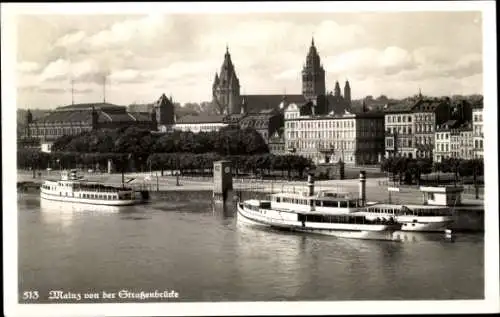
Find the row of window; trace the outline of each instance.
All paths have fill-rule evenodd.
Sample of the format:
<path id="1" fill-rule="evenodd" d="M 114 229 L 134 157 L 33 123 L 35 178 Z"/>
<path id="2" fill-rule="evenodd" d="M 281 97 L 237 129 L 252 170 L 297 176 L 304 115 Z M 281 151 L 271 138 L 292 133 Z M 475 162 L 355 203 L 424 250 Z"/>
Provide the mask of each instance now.
<path id="1" fill-rule="evenodd" d="M 120 198 L 115 194 L 116 195 L 106 194 L 89 194 L 83 193 L 82 196 L 82 198 L 88 199 L 92 199 L 111 200 L 117 200 Z"/>
<path id="2" fill-rule="evenodd" d="M 417 136 L 419 135 L 415 136 L 415 144 L 418 145 L 431 145 L 433 144 L 432 140 L 433 141 L 431 136 Z"/>
<path id="3" fill-rule="evenodd" d="M 342 132 L 328 131 L 324 131 L 320 132 L 314 131 L 309 132 L 303 131 L 288 131 L 287 135 L 289 139 L 300 138 L 304 139 L 309 138 L 309 139 L 314 138 L 328 138 L 326 137 L 335 138 L 354 138 L 356 134 L 352 131 L 347 132 L 343 131 Z"/>
<path id="4" fill-rule="evenodd" d="M 307 148 L 310 149 L 317 149 L 319 145 L 317 141 L 299 141 L 295 142 L 290 142 L 288 148 L 292 148 L 303 149 Z M 324 146 L 329 146 L 327 147 L 333 146 L 334 149 L 352 150 L 355 149 L 355 141 L 338 141 L 336 142 L 331 142 L 330 144 L 326 143 L 327 144 L 323 143 Z"/>
<path id="5" fill-rule="evenodd" d="M 406 122 L 412 122 L 412 116 L 410 115 L 387 115 L 386 118 L 388 123 L 394 123 L 399 122 L 397 123 Z"/>
<path id="6" fill-rule="evenodd" d="M 38 135 L 67 135 L 78 134 L 82 132 L 83 131 L 89 130 L 92 128 L 71 127 L 68 127 L 64 128 L 30 128 L 30 134 L 35 136 Z"/>
<path id="7" fill-rule="evenodd" d="M 397 139 L 397 143 L 398 147 L 412 147 L 413 142 L 412 141 L 411 139 Z M 392 138 L 386 138 L 386 147 L 390 148 L 394 147 L 394 139 Z"/>
<path id="8" fill-rule="evenodd" d="M 310 159 L 315 162 L 319 162 L 320 160 L 324 160 L 325 156 L 323 154 L 317 153 L 313 153 L 315 154 L 301 152 L 297 154 L 300 155 L 306 158 Z M 340 158 L 344 162 L 354 162 L 354 158 L 352 155 L 348 155 L 348 153 L 344 153 L 342 154 L 335 154 L 333 155 L 331 160 L 335 162 L 337 162 Z"/>
<path id="9" fill-rule="evenodd" d="M 331 120 L 327 121 L 309 121 L 287 122 L 285 123 L 285 127 L 288 128 L 315 129 L 338 128 L 354 128 L 355 124 L 354 125 L 354 120 Z M 373 122 L 372 120 L 370 126 L 373 127 Z"/>
<path id="10" fill-rule="evenodd" d="M 475 123 L 476 122 L 482 122 L 483 120 L 482 114 L 475 114 L 473 119 Z"/>
<path id="11" fill-rule="evenodd" d="M 298 214 L 298 220 L 302 222 L 327 223 L 336 223 L 359 224 L 381 224 L 394 223 L 394 219 L 391 218 L 387 221 L 378 218 L 374 220 L 369 220 L 362 216 L 346 215 L 312 215 Z"/>
<path id="12" fill-rule="evenodd" d="M 440 216 L 449 215 L 448 209 L 417 209 L 413 210 L 407 209 L 397 209 L 387 208 L 369 207 L 366 212 L 381 214 L 388 214 L 403 215 L 426 216 Z M 433 193 L 428 193 L 428 197 L 431 201 L 435 198 Z"/>
<path id="13" fill-rule="evenodd" d="M 413 153 L 409 152 L 404 152 L 400 153 L 400 152 L 395 153 L 391 152 L 388 152 L 387 155 L 387 157 L 404 157 L 413 158 Z"/>
<path id="14" fill-rule="evenodd" d="M 449 133 L 436 133 L 436 139 L 439 140 L 445 140 L 449 139 Z"/>
<path id="15" fill-rule="evenodd" d="M 413 132 L 412 127 L 410 126 L 399 126 L 395 127 L 387 127 L 386 132 L 393 134 L 397 133 L 398 134 L 412 134 Z M 428 124 L 429 125 L 418 125 L 417 124 L 415 133 L 432 133 L 434 129 L 432 125 Z"/>
<path id="16" fill-rule="evenodd" d="M 297 204 L 313 206 L 322 207 L 348 208 L 355 208 L 359 206 L 358 201 L 356 200 L 343 201 L 321 200 L 311 200 L 295 198 L 281 197 L 274 197 L 274 200 L 279 203 L 284 203 Z"/>

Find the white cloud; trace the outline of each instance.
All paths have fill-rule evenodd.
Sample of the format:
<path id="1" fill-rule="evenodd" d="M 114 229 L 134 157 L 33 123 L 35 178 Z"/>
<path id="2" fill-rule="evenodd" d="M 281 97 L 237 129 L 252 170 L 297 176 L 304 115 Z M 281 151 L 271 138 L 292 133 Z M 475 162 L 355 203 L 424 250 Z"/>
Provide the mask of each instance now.
<path id="1" fill-rule="evenodd" d="M 109 79 L 113 82 L 133 82 L 137 80 L 141 74 L 138 70 L 131 69 L 127 69 L 125 70 L 117 71 L 110 74 Z"/>
<path id="2" fill-rule="evenodd" d="M 171 26 L 170 21 L 165 15 L 151 15 L 146 17 L 115 23 L 109 28 L 99 32 L 89 37 L 85 41 L 85 43 L 90 45 L 93 49 L 102 49 L 107 47 L 120 46 L 120 45 L 127 46 L 127 44 L 134 45 L 145 45 L 157 39 L 160 34 L 165 34 L 166 31 L 169 31 Z"/>
<path id="3" fill-rule="evenodd" d="M 86 33 L 82 31 L 78 31 L 76 32 L 70 33 L 65 35 L 58 39 L 56 41 L 54 45 L 56 46 L 65 47 L 71 47 L 80 43 L 86 38 Z"/>
<path id="4" fill-rule="evenodd" d="M 378 59 L 379 65 L 382 67 L 390 67 L 388 68 L 397 67 L 406 67 L 410 66 L 413 61 L 412 55 L 405 50 L 398 47 L 391 46 L 386 48 L 379 56 Z"/>
<path id="5" fill-rule="evenodd" d="M 101 82 L 106 70 L 101 67 L 98 62 L 93 59 L 88 59 L 76 62 L 71 62 L 64 59 L 59 59 L 50 63 L 44 68 L 39 77 L 40 81 L 58 81 L 62 80 L 89 81 L 93 82 L 94 81 Z"/>
<path id="6" fill-rule="evenodd" d="M 38 63 L 34 62 L 25 61 L 17 64 L 17 71 L 21 73 L 33 73 L 39 70 L 41 67 Z"/>
<path id="7" fill-rule="evenodd" d="M 310 14 L 290 15 L 283 14 L 272 17 L 265 15 L 242 15 L 229 17 L 225 15 L 161 15 L 118 17 L 108 20 L 107 16 L 81 17 L 79 26 L 67 25 L 65 34 L 62 25 L 53 38 L 39 42 L 38 55 L 29 56 L 17 65 L 19 87 L 35 87 L 55 91 L 62 81 L 74 78 L 82 89 L 95 89 L 85 97 L 101 99 L 102 90 L 101 85 L 104 74 L 109 74 L 109 97 L 119 100 L 156 99 L 157 95 L 164 92 L 183 102 L 211 99 L 211 86 L 215 71 L 219 72 L 227 44 L 241 84 L 241 92 L 249 94 L 268 93 L 301 93 L 301 71 L 313 36 L 326 72 L 328 90 L 333 89 L 336 79 L 343 85 L 345 78 L 350 80 L 354 98 L 369 94 L 402 96 L 416 93 L 419 88 L 437 92 L 459 90 L 467 91 L 481 88 L 482 56 L 474 38 L 477 27 L 462 27 L 471 40 L 466 45 L 460 35 L 446 29 L 453 19 L 452 14 L 443 26 L 443 19 L 426 19 L 425 31 L 409 27 L 413 19 L 394 19 L 395 15 L 378 15 L 374 20 L 369 13 L 362 17 L 327 14 L 316 17 Z M 55 27 L 46 21 L 31 29 L 48 34 Z M 440 30 L 436 36 L 430 36 L 429 30 Z M 28 51 L 29 42 L 22 46 Z"/>
<path id="8" fill-rule="evenodd" d="M 59 59 L 55 61 L 48 64 L 43 70 L 40 76 L 40 79 L 44 81 L 49 80 L 65 78 L 67 78 L 70 76 L 68 75 L 70 68 L 70 64 L 67 60 L 61 59 Z"/>
<path id="9" fill-rule="evenodd" d="M 427 46 L 416 49 L 413 53 L 413 56 L 416 62 L 421 65 L 430 64 L 435 65 L 440 64 L 444 64 L 449 63 L 451 58 L 453 58 L 456 54 L 450 49 L 444 46 Z"/>
<path id="10" fill-rule="evenodd" d="M 274 79 L 280 80 L 281 79 L 286 79 L 284 80 L 293 79 L 298 79 L 300 74 L 300 70 L 298 69 L 288 69 L 290 70 L 286 70 L 274 76 Z"/>

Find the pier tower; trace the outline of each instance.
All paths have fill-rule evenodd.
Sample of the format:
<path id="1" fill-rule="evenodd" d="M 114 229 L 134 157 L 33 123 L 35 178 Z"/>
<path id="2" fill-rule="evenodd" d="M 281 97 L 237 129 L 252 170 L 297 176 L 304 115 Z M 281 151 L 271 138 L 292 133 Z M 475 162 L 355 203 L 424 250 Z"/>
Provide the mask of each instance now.
<path id="1" fill-rule="evenodd" d="M 214 161 L 213 176 L 213 200 L 220 202 L 225 202 L 228 196 L 228 192 L 233 189 L 232 179 L 231 162 L 229 161 Z"/>

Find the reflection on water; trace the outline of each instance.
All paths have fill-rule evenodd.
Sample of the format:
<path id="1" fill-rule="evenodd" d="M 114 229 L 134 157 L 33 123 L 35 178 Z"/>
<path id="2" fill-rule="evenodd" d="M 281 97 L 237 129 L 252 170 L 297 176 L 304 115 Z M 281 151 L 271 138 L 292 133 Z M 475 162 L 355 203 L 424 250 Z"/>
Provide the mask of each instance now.
<path id="1" fill-rule="evenodd" d="M 359 240 L 247 227 L 237 222 L 234 204 L 211 203 L 211 192 L 187 193 L 164 193 L 145 205 L 121 207 L 106 207 L 40 202 L 36 195 L 24 195 L 18 199 L 19 209 L 19 289 L 37 289 L 44 292 L 50 289 L 117 291 L 124 288 L 148 291 L 159 289 L 174 289 L 181 294 L 180 301 L 228 301 L 311 300 L 452 299 L 481 298 L 483 294 L 483 236 L 478 234 L 457 234 L 455 243 L 446 242 L 442 234 L 403 233 L 408 237 L 400 242 Z"/>
<path id="2" fill-rule="evenodd" d="M 73 214 L 76 213 L 91 213 L 95 212 L 102 213 L 109 213 L 118 212 L 123 209 L 123 207 L 115 206 L 109 206 L 86 204 L 76 204 L 64 202 L 54 201 L 42 199 L 40 202 L 40 208 L 42 212 L 55 213 L 69 213 Z"/>

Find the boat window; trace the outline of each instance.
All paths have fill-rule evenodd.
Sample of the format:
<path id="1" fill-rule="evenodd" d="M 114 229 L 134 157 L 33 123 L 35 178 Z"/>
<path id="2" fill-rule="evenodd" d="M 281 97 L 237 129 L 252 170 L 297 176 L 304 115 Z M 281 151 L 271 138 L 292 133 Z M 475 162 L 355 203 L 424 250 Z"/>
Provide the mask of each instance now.
<path id="1" fill-rule="evenodd" d="M 280 197 L 276 197 L 276 201 L 279 202 L 280 202 Z"/>
<path id="2" fill-rule="evenodd" d="M 347 201 L 340 201 L 340 208 L 346 208 L 347 206 Z"/>
<path id="3" fill-rule="evenodd" d="M 351 208 L 356 207 L 356 201 L 349 201 L 349 207 Z"/>
<path id="4" fill-rule="evenodd" d="M 324 200 L 323 202 L 322 200 L 322 205 L 325 207 L 338 207 L 338 202 L 336 201 Z"/>

